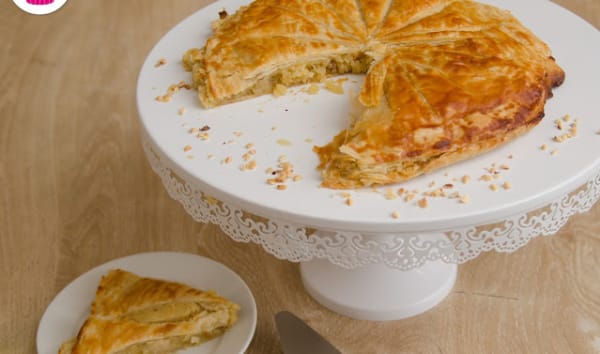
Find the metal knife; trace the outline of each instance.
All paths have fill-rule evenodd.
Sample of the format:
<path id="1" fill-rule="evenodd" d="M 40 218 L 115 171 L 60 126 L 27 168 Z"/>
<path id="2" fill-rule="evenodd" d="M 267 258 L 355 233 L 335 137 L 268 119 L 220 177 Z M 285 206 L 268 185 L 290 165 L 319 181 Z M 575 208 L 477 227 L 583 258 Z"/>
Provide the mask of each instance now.
<path id="1" fill-rule="evenodd" d="M 284 354 L 340 354 L 342 353 L 338 350 L 317 332 L 309 326 L 302 320 L 286 310 L 275 314 L 275 320 L 280 339 L 282 349 Z"/>

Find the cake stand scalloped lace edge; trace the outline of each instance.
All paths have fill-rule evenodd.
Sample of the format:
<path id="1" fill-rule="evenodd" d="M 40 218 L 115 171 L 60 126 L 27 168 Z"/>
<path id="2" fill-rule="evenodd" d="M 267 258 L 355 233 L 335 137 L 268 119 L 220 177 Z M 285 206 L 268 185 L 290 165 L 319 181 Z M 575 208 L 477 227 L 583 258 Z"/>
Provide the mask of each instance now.
<path id="1" fill-rule="evenodd" d="M 553 235 L 574 215 L 588 211 L 600 198 L 600 173 L 579 188 L 534 211 L 516 214 L 502 221 L 492 224 L 472 226 L 438 232 L 434 234 L 368 234 L 345 231 L 328 232 L 256 216 L 205 194 L 191 183 L 175 173 L 169 162 L 158 153 L 147 139 L 143 138 L 143 146 L 148 160 L 154 172 L 159 175 L 170 196 L 181 203 L 184 208 L 197 222 L 217 224 L 226 235 L 239 242 L 254 242 L 276 257 L 294 262 L 305 262 L 317 259 L 327 259 L 332 263 L 347 269 L 352 269 L 379 262 L 396 269 L 409 270 L 423 266 L 427 261 L 441 261 L 447 263 L 460 264 L 475 258 L 483 252 L 495 251 L 502 252 L 512 252 L 523 246 L 535 237 Z"/>

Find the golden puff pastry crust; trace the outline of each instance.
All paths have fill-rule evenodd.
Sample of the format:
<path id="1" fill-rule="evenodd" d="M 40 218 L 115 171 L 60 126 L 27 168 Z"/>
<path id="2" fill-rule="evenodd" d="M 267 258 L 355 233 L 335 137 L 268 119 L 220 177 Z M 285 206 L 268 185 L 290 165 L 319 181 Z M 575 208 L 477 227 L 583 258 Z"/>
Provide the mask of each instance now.
<path id="1" fill-rule="evenodd" d="M 95 354 L 117 353 L 121 354 L 146 353 L 170 353 L 183 348 L 200 344 L 222 334 L 237 321 L 239 306 L 211 291 L 202 291 L 183 284 L 162 280 L 141 277 L 123 270 L 117 269 L 111 271 L 102 278 L 92 305 L 90 314 L 74 339 L 63 343 L 58 354 L 78 353 Z"/>
<path id="2" fill-rule="evenodd" d="M 313 150 L 319 155 L 324 187 L 355 188 L 399 182 L 482 153 L 525 133 L 543 119 L 545 102 L 552 94 L 552 89 L 563 82 L 565 75 L 552 56 L 550 48 L 507 11 L 473 1 L 431 0 L 286 1 L 257 0 L 215 25 L 215 32 L 202 49 L 192 49 L 183 56 L 184 65 L 191 71 L 202 105 L 210 107 L 270 92 L 276 84 L 292 85 L 321 80 L 328 75 L 347 73 L 366 73 L 365 82 L 358 97 L 359 107 L 358 118 L 328 144 Z"/>

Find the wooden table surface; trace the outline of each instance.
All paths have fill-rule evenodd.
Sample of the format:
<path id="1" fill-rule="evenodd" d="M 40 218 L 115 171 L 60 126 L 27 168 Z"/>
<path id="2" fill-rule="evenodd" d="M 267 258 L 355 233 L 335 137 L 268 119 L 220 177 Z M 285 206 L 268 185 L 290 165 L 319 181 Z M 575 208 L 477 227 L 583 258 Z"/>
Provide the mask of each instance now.
<path id="1" fill-rule="evenodd" d="M 600 202 L 587 214 L 573 217 L 557 235 L 535 239 L 525 247 L 512 254 L 489 253 L 461 266 L 454 290 L 442 304 L 421 316 L 399 321 L 377 323 L 350 319 L 324 309 L 303 291 L 297 264 L 276 259 L 256 245 L 235 243 L 215 226 L 194 222 L 177 202 L 171 199 L 147 163 L 141 146 L 135 99 L 136 78 L 146 54 L 168 29 L 210 1 L 200 0 L 136 0 L 70 1 L 55 15 L 35 16 L 24 14 L 9 0 L 0 1 L 0 204 L 0 353 L 34 353 L 37 325 L 47 305 L 60 290 L 84 272 L 112 259 L 140 252 L 172 250 L 208 256 L 230 267 L 246 281 L 256 297 L 259 323 L 247 353 L 280 353 L 273 315 L 283 309 L 295 312 L 345 353 L 600 353 Z M 560 0 L 556 1 L 600 28 L 600 0 Z"/>

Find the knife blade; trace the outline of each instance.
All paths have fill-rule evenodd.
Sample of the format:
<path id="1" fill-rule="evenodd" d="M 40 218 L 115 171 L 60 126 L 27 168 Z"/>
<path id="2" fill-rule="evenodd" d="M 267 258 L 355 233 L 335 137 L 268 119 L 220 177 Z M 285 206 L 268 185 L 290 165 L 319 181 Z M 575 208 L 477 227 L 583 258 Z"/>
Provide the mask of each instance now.
<path id="1" fill-rule="evenodd" d="M 342 354 L 337 349 L 317 332 L 302 320 L 290 312 L 286 311 L 281 311 L 275 315 L 276 326 L 279 333 L 281 346 L 284 354 Z"/>

